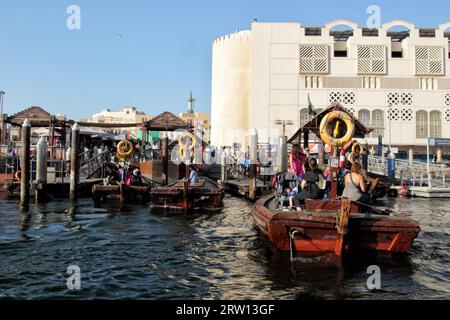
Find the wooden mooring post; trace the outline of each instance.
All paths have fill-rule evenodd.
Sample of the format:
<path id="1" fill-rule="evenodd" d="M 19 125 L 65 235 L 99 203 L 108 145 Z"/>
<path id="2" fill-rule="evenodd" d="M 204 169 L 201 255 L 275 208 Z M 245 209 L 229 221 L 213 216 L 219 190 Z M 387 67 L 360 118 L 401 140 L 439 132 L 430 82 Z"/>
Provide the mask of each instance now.
<path id="1" fill-rule="evenodd" d="M 167 133 L 165 133 L 163 138 L 162 139 L 161 149 L 162 167 L 162 174 L 161 178 L 162 182 L 162 185 L 167 185 L 169 181 L 168 168 L 169 170 L 169 153 L 168 155 L 169 142 L 168 138 Z"/>
<path id="2" fill-rule="evenodd" d="M 22 137 L 21 141 L 22 145 L 21 154 L 21 187 L 20 191 L 21 207 L 26 208 L 28 207 L 30 198 L 30 190 L 31 168 L 30 154 L 31 134 L 31 123 L 29 119 L 25 119 L 22 126 Z"/>
<path id="3" fill-rule="evenodd" d="M 79 124 L 75 123 L 72 128 L 71 152 L 70 173 L 70 200 L 75 202 L 78 198 L 79 180 L 80 170 L 79 152 L 80 142 L 79 135 L 80 131 Z"/>
<path id="4" fill-rule="evenodd" d="M 36 203 L 44 203 L 47 199 L 47 152 L 48 146 L 47 141 L 45 137 L 41 137 L 37 145 L 37 162 L 36 183 L 35 187 L 36 191 Z"/>
<path id="5" fill-rule="evenodd" d="M 258 134 L 256 129 L 253 129 L 250 134 L 250 154 L 249 177 L 249 199 L 252 201 L 256 201 L 257 195 L 257 173 L 258 151 Z"/>

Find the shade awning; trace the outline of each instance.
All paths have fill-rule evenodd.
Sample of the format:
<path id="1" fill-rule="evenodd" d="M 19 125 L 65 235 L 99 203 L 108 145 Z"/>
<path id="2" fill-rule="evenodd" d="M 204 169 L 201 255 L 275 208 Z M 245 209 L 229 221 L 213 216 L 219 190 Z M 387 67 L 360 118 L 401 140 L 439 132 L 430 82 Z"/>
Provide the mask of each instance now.
<path id="1" fill-rule="evenodd" d="M 51 135 L 50 130 L 47 128 L 37 128 L 39 129 L 32 130 L 32 135 L 43 137 L 50 137 Z M 62 135 L 54 131 L 53 134 L 54 137 L 59 137 Z"/>

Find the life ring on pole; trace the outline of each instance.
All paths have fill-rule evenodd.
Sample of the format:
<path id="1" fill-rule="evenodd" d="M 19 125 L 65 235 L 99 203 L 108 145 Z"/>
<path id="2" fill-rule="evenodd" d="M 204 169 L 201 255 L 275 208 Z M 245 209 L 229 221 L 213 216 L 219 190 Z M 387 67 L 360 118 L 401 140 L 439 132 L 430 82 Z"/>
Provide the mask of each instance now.
<path id="1" fill-rule="evenodd" d="M 360 144 L 356 142 L 355 142 L 352 147 L 352 154 L 353 154 L 357 157 L 359 157 L 360 156 L 362 152 L 362 148 Z"/>
<path id="2" fill-rule="evenodd" d="M 185 148 L 187 145 L 185 142 L 185 138 L 189 138 L 191 140 L 191 144 L 189 146 L 189 150 L 190 148 L 191 155 L 195 153 L 196 138 L 193 134 L 189 133 L 184 133 L 186 134 L 181 135 L 178 140 L 179 147 L 179 151 L 178 152 L 181 159 L 185 161 L 188 160 L 184 152 Z"/>
<path id="3" fill-rule="evenodd" d="M 340 111 L 334 111 L 327 114 L 322 120 L 320 126 L 320 134 L 321 140 L 325 143 L 334 147 L 338 147 L 342 146 L 351 140 L 355 131 L 355 127 L 353 119 L 347 113 Z M 346 126 L 346 132 L 344 136 L 340 138 L 336 137 L 338 133 L 342 120 Z M 336 126 L 333 133 L 329 133 L 329 124 L 335 119 L 340 120 L 336 122 Z"/>
<path id="4" fill-rule="evenodd" d="M 127 140 L 124 140 L 120 142 L 119 143 L 117 146 L 117 152 L 119 155 L 119 156 L 123 158 L 131 156 L 131 155 L 133 152 L 133 146 L 131 142 Z"/>
<path id="5" fill-rule="evenodd" d="M 354 152 L 352 152 L 349 154 L 348 161 L 352 163 L 352 164 L 356 162 L 358 158 Z"/>

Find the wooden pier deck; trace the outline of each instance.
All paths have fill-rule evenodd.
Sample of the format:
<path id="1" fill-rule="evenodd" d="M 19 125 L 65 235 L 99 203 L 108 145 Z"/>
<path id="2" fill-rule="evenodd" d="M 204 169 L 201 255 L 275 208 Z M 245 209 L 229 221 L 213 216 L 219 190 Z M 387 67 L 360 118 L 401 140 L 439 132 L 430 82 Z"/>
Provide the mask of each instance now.
<path id="1" fill-rule="evenodd" d="M 69 179 L 65 179 L 65 182 L 53 182 L 47 183 L 47 193 L 49 198 L 65 198 L 69 196 L 70 184 Z M 92 193 L 92 188 L 94 185 L 102 183 L 104 179 L 97 178 L 95 179 L 82 179 L 79 183 L 79 189 L 81 197 L 91 197 Z M 7 188 L 0 188 L 0 196 L 4 196 L 11 197 L 15 198 L 20 196 L 20 182 L 14 182 L 11 189 Z M 34 184 L 31 184 L 31 191 L 30 193 L 32 199 L 35 195 L 35 188 Z"/>
<path id="2" fill-rule="evenodd" d="M 219 186 L 225 190 L 225 192 L 235 196 L 239 196 L 247 198 L 249 194 L 250 185 L 248 177 L 247 179 L 231 180 L 223 181 L 219 180 L 218 182 Z M 257 180 L 257 195 L 260 196 L 271 191 L 272 187 L 270 183 L 264 184 L 264 182 L 260 180 Z"/>

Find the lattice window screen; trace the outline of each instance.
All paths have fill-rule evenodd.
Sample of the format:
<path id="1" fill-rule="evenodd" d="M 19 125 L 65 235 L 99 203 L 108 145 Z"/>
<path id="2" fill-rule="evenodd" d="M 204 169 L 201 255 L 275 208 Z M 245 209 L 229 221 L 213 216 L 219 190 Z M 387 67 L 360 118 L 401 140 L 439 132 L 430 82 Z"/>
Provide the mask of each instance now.
<path id="1" fill-rule="evenodd" d="M 324 74 L 329 72 L 328 45 L 300 45 L 300 73 L 317 73 Z"/>
<path id="2" fill-rule="evenodd" d="M 418 46 L 415 48 L 416 54 L 416 75 L 444 75 L 444 48 L 435 46 Z"/>
<path id="3" fill-rule="evenodd" d="M 445 99 L 445 105 L 448 107 L 450 107 L 450 94 L 446 94 Z"/>
<path id="4" fill-rule="evenodd" d="M 385 46 L 358 46 L 358 74 L 386 74 L 386 50 Z"/>
<path id="5" fill-rule="evenodd" d="M 397 106 L 411 106 L 413 103 L 413 97 L 412 93 L 389 93 L 387 99 L 387 101 L 388 105 Z"/>
<path id="6" fill-rule="evenodd" d="M 341 103 L 344 106 L 348 106 L 355 105 L 356 103 L 356 96 L 355 92 L 344 92 L 332 91 L 334 92 L 330 92 L 329 99 L 329 103 L 337 102 Z"/>
<path id="7" fill-rule="evenodd" d="M 345 108 L 350 114 L 355 115 L 356 115 L 356 109 L 352 107 L 345 107 Z"/>
<path id="8" fill-rule="evenodd" d="M 450 109 L 446 109 L 445 114 L 445 121 L 450 123 Z"/>
<path id="9" fill-rule="evenodd" d="M 413 116 L 413 110 L 409 108 L 389 108 L 388 115 L 388 119 L 391 121 L 402 121 L 409 122 L 413 121 L 414 117 Z"/>

